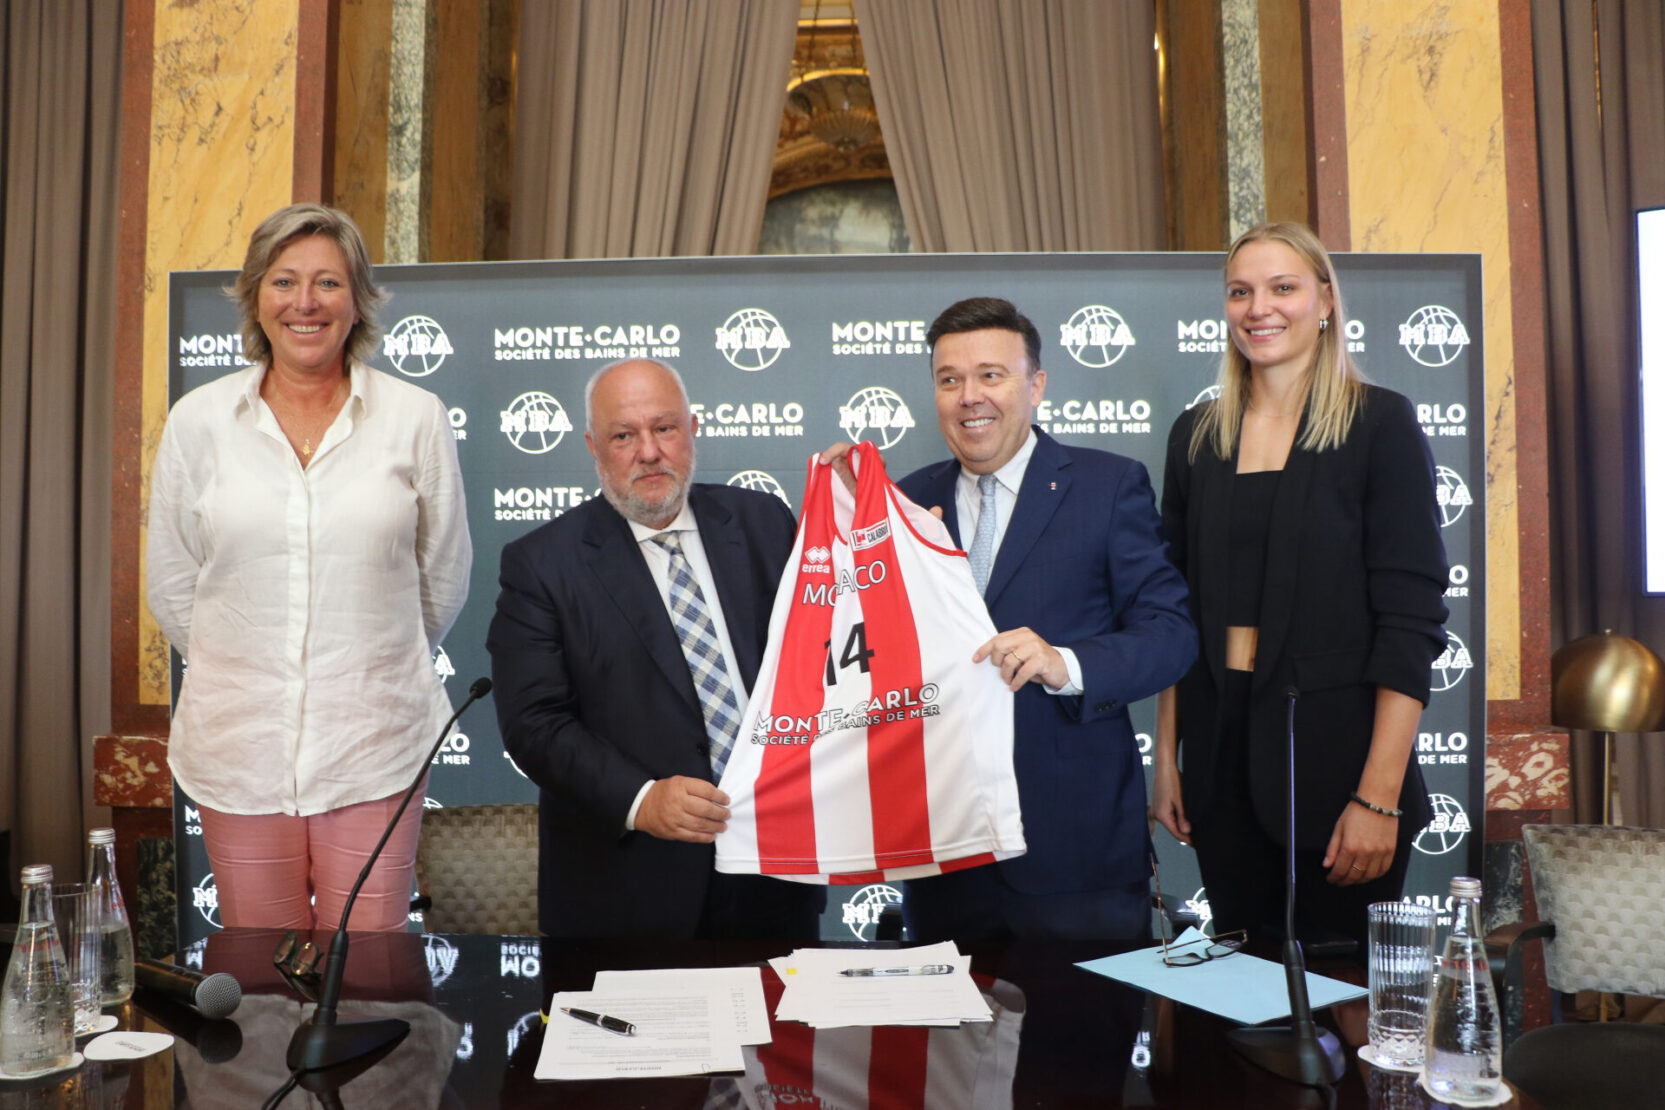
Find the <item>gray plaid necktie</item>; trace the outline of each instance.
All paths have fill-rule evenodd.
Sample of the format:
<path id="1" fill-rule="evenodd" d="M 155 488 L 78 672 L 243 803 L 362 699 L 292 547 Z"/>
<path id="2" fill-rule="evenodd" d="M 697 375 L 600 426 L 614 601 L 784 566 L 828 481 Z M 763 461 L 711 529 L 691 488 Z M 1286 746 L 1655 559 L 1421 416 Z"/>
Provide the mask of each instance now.
<path id="1" fill-rule="evenodd" d="M 663 533 L 650 538 L 670 556 L 669 595 L 671 615 L 701 706 L 711 747 L 711 762 L 715 776 L 720 780 L 742 720 L 738 704 L 722 655 L 719 638 L 702 592 L 675 533 Z"/>
<path id="2" fill-rule="evenodd" d="M 992 474 L 983 474 L 978 479 L 977 485 L 980 495 L 980 509 L 975 533 L 969 556 L 972 572 L 980 594 L 986 593 L 994 559 L 994 543 L 996 528 L 996 496 L 997 478 Z"/>

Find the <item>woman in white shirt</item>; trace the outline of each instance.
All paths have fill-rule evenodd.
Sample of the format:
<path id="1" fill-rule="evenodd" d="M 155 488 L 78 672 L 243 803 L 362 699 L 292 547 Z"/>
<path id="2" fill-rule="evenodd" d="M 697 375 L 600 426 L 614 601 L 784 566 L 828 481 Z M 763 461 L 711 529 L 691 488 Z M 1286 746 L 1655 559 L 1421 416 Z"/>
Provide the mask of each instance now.
<path id="1" fill-rule="evenodd" d="M 466 599 L 471 553 L 457 453 L 446 409 L 434 394 L 366 366 L 377 336 L 370 314 L 387 296 L 373 284 L 368 251 L 352 219 L 333 209 L 301 203 L 275 212 L 256 229 L 230 296 L 241 309 L 244 368 L 188 393 L 171 410 L 154 463 L 148 519 L 147 579 L 150 610 L 188 664 L 172 722 L 169 761 L 175 779 L 199 809 L 225 926 L 334 929 L 346 895 L 451 709 L 431 657 Z M 422 807 L 413 803 L 402 817 L 351 915 L 353 929 L 401 929 L 405 923 Z"/>

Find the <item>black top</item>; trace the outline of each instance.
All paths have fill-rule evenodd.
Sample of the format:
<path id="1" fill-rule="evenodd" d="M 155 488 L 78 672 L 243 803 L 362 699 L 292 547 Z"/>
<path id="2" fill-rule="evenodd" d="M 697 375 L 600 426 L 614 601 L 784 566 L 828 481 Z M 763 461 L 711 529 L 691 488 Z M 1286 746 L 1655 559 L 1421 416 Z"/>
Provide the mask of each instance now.
<path id="1" fill-rule="evenodd" d="M 1225 618 L 1225 624 L 1233 626 L 1258 627 L 1262 588 L 1273 500 L 1282 470 L 1236 473 L 1232 493 L 1231 512 L 1228 531 L 1228 559 L 1229 573 Z"/>

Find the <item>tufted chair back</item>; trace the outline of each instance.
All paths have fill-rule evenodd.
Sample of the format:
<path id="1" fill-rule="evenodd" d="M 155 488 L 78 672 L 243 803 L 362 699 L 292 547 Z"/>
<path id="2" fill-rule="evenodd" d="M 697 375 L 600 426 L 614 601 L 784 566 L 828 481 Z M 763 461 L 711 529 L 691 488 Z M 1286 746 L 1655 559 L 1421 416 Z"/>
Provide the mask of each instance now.
<path id="1" fill-rule="evenodd" d="M 1582 990 L 1665 997 L 1665 829 L 1588 826 L 1528 825 L 1523 830 L 1540 920 L 1555 924 L 1555 937 L 1544 944 L 1546 975 L 1550 988 L 1567 994 Z"/>
<path id="2" fill-rule="evenodd" d="M 417 887 L 433 904 L 423 912 L 426 931 L 438 933 L 537 935 L 538 806 L 534 804 L 452 806 L 424 812 L 416 863 Z"/>

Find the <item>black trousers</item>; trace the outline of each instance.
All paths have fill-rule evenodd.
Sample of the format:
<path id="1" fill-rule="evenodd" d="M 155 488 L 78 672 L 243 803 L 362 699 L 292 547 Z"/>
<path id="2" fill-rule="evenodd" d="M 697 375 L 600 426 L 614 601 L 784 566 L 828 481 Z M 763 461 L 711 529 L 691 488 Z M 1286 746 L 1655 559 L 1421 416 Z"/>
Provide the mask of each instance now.
<path id="1" fill-rule="evenodd" d="M 1269 831 L 1258 821 L 1248 791 L 1248 720 L 1250 673 L 1228 670 L 1221 692 L 1220 732 L 1216 746 L 1214 802 L 1206 813 L 1189 813 L 1198 862 L 1213 918 L 1215 932 L 1246 928 L 1252 936 L 1283 936 L 1284 927 L 1284 896 L 1286 865 L 1285 829 Z M 1343 936 L 1357 942 L 1356 955 L 1362 960 L 1366 952 L 1368 905 L 1401 899 L 1414 833 L 1402 825 L 1390 870 L 1373 881 L 1342 887 L 1328 882 L 1322 851 L 1296 851 L 1296 932 L 1304 942 Z"/>

